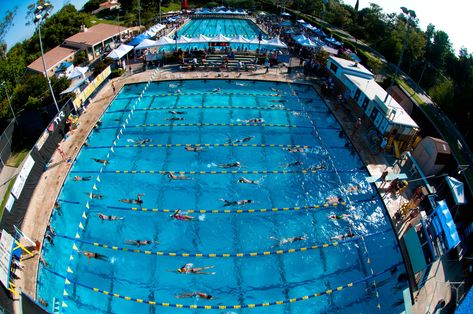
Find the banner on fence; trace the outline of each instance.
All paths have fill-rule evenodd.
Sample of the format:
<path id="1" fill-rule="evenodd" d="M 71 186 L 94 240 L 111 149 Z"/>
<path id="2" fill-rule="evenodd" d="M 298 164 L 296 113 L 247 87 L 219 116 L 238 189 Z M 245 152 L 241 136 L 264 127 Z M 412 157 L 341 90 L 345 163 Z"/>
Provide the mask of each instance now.
<path id="1" fill-rule="evenodd" d="M 11 192 L 16 199 L 18 199 L 22 191 L 29 174 L 34 165 L 35 161 L 29 154 L 13 185 Z"/>

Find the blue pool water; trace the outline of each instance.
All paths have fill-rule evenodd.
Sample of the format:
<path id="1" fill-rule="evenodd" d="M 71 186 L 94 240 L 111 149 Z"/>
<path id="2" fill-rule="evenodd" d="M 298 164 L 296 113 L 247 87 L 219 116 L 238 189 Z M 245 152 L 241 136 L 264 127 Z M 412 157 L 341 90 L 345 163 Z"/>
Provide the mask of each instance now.
<path id="1" fill-rule="evenodd" d="M 261 31 L 255 23 L 250 20 L 244 19 L 207 18 L 209 19 L 193 19 L 191 20 L 179 30 L 179 35 L 184 35 L 188 37 L 197 37 L 202 34 L 209 37 L 213 37 L 221 34 L 227 37 L 236 37 L 241 35 L 249 39 L 257 38 Z M 267 38 L 264 35 L 263 38 Z"/>
<path id="2" fill-rule="evenodd" d="M 402 311 L 402 291 L 408 284 L 397 279 L 405 270 L 395 237 L 378 194 L 364 179 L 367 174 L 362 163 L 340 130 L 340 126 L 316 92 L 308 85 L 237 80 L 187 80 L 151 83 L 139 100 L 145 84 L 126 85 L 115 98 L 102 118 L 103 125 L 88 137 L 88 147 L 82 148 L 60 193 L 61 210 L 52 214 L 51 223 L 57 234 L 53 246 L 45 242 L 44 255 L 49 267 L 41 266 L 38 275 L 38 295 L 52 306 L 54 298 L 67 305 L 66 313 L 198 313 L 207 311 L 198 307 L 210 306 L 213 313 L 364 313 L 376 312 L 397 313 Z M 175 270 L 187 263 L 193 263 L 195 267 L 214 266 L 212 275 L 180 274 Z M 175 297 L 182 293 L 204 292 L 215 296 L 214 300 Z M 197 219 L 193 221 L 173 220 L 170 216 L 175 209 L 181 209 Z M 191 180 L 170 180 L 159 171 L 183 171 Z M 223 207 L 221 198 L 233 201 L 246 199 L 253 200 L 252 204 Z M 333 245 L 331 238 L 348 232 L 350 228 L 356 236 Z M 132 199 L 144 193 L 142 207 L 123 203 L 119 199 Z M 105 255 L 105 260 L 89 259 L 76 251 L 88 251 Z M 341 197 L 346 204 L 323 206 L 329 196 Z M 149 240 L 159 242 L 138 247 L 127 244 L 127 240 Z M 185 144 L 201 144 L 205 149 L 199 152 L 185 151 Z M 116 221 L 100 221 L 99 213 L 124 217 Z M 279 244 L 277 239 L 302 236 L 306 240 Z M 348 214 L 347 220 L 331 220 L 328 215 Z M 258 181 L 259 185 L 238 183 L 241 177 Z M 238 162 L 241 168 L 222 168 L 217 165 Z M 139 148 L 132 142 L 144 139 L 152 140 Z M 76 175 L 92 177 L 90 181 L 73 181 Z M 296 145 L 306 146 L 302 152 L 288 152 Z M 91 158 L 110 160 L 105 167 Z M 90 199 L 90 192 L 103 195 L 102 199 Z M 253 124 L 246 121 L 256 118 L 263 119 L 263 123 Z M 181 117 L 185 120 L 170 121 L 170 117 Z M 359 186 L 358 192 L 349 191 L 352 186 Z M 248 142 L 234 143 L 244 138 L 251 138 Z M 170 114 L 172 110 L 186 112 L 182 114 Z M 314 170 L 317 165 L 323 165 L 324 169 Z"/>

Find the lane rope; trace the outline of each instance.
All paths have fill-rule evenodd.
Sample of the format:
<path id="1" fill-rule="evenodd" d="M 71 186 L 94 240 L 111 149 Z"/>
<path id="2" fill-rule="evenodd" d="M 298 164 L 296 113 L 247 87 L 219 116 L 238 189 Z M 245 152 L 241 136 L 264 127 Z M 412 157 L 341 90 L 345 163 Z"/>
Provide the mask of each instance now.
<path id="1" fill-rule="evenodd" d="M 275 106 L 264 107 L 246 106 L 220 106 L 210 105 L 208 106 L 204 105 L 199 106 L 184 106 L 162 107 L 151 107 L 147 108 L 135 109 L 135 111 L 149 111 L 168 110 L 173 111 L 171 110 L 192 109 L 226 109 L 249 110 L 266 110 L 271 111 L 273 110 L 278 111 L 301 112 L 303 111 L 301 110 L 285 108 L 284 107 L 275 105 Z M 131 110 L 125 109 L 119 110 L 113 110 L 106 112 L 108 114 L 113 113 L 128 112 Z M 329 113 L 326 111 L 317 111 L 311 110 L 310 113 Z"/>
<path id="2" fill-rule="evenodd" d="M 209 127 L 213 126 L 224 127 L 272 127 L 308 129 L 312 129 L 312 126 L 302 126 L 283 124 L 254 123 L 156 123 L 156 124 L 153 123 L 149 124 L 128 125 L 127 128 L 155 127 Z M 121 125 L 117 125 L 119 126 L 100 127 L 100 129 L 115 129 L 121 127 Z M 318 127 L 318 129 L 334 129 L 339 130 L 339 128 L 333 127 Z"/>
<path id="3" fill-rule="evenodd" d="M 167 307 L 190 309 L 219 310 L 265 307 L 292 303 L 304 301 L 318 297 L 342 291 L 345 289 L 350 288 L 374 279 L 395 269 L 403 263 L 398 263 L 382 271 L 357 280 L 355 281 L 340 285 L 332 289 L 330 289 L 311 294 L 293 298 L 271 301 L 260 303 L 237 304 L 231 305 L 207 305 L 185 304 L 167 302 L 148 300 L 145 298 L 135 298 L 90 286 L 68 278 L 48 268 L 44 267 L 45 270 L 61 278 L 65 279 L 67 285 L 76 285 L 97 293 L 112 297 L 145 304 Z M 68 292 L 64 289 L 64 295 L 68 297 Z"/>
<path id="4" fill-rule="evenodd" d="M 207 175 L 230 174 L 257 174 L 261 175 L 276 174 L 302 174 L 319 173 L 331 173 L 335 172 L 342 173 L 355 173 L 364 172 L 364 170 L 357 169 L 347 170 L 307 170 L 303 169 L 301 170 L 264 170 L 260 171 L 254 170 L 236 170 L 202 171 L 185 171 L 163 170 L 107 170 L 99 171 L 102 173 L 129 174 L 154 174 L 165 175 L 172 171 L 174 174 L 185 175 L 187 174 L 192 175 Z M 94 170 L 74 170 L 69 173 L 95 173 L 99 172 Z"/>
<path id="5" fill-rule="evenodd" d="M 363 238 L 368 238 L 390 232 L 390 229 L 373 233 L 363 236 L 356 236 L 352 238 L 326 243 L 304 247 L 289 249 L 282 249 L 270 251 L 256 252 L 221 253 L 200 253 L 183 252 L 185 253 L 162 251 L 155 251 L 135 248 L 131 248 L 123 246 L 102 243 L 79 239 L 65 235 L 57 234 L 56 237 L 58 237 L 69 240 L 74 241 L 74 249 L 77 253 L 81 251 L 75 244 L 77 242 L 84 244 L 111 250 L 150 255 L 177 257 L 192 257 L 215 258 L 250 257 L 256 257 L 274 255 L 281 255 L 302 252 L 310 251 L 332 247 L 335 247 L 353 242 Z"/>

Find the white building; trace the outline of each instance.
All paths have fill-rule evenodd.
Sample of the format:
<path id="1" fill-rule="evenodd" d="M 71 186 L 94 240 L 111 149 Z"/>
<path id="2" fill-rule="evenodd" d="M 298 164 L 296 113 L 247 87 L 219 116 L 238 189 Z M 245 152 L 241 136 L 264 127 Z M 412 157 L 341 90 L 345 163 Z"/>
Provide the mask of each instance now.
<path id="1" fill-rule="evenodd" d="M 391 140 L 397 140 L 403 149 L 408 149 L 412 144 L 419 131 L 419 128 L 415 121 L 410 117 L 394 98 L 391 97 L 374 79 L 374 74 L 362 65 L 353 61 L 331 56 L 328 61 L 327 68 L 338 84 L 344 91 L 345 97 L 357 104 L 370 119 L 381 135 L 387 137 Z"/>

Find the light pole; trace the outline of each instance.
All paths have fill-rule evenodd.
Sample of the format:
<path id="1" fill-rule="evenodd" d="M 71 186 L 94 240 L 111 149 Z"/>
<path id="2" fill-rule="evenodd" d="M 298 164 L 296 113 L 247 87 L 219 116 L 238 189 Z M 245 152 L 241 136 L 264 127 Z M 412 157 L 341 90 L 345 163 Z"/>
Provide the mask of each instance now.
<path id="1" fill-rule="evenodd" d="M 9 105 L 11 111 L 14 119 L 16 123 L 16 117 L 12 107 L 11 100 L 9 96 L 8 91 L 5 85 L 5 81 L 3 81 L 0 85 L 4 88 L 5 92 Z"/>
<path id="2" fill-rule="evenodd" d="M 52 6 L 49 2 L 45 2 L 42 6 L 38 5 L 34 11 L 35 15 L 33 22 L 38 25 L 38 31 L 42 61 L 44 70 L 44 74 L 47 80 L 52 97 L 57 110 L 59 113 L 59 109 L 52 87 L 51 82 L 48 75 L 45 61 L 41 35 L 41 23 L 49 16 L 49 12 L 51 11 L 53 7 Z"/>
<path id="3" fill-rule="evenodd" d="M 415 11 L 407 9 L 406 7 L 401 7 L 403 14 L 407 15 L 408 19 L 406 25 L 406 31 L 404 39 L 403 44 L 399 58 L 396 68 L 394 76 L 391 80 L 391 83 L 389 87 L 386 92 L 386 96 L 384 100 L 384 102 L 386 102 L 389 96 L 389 91 L 391 90 L 398 75 L 399 70 L 403 57 L 404 52 L 407 45 L 408 37 L 409 37 L 410 27 L 409 27 L 411 22 L 416 19 L 416 15 Z"/>
<path id="4" fill-rule="evenodd" d="M 141 31 L 141 2 L 142 1 L 138 0 L 138 9 L 139 21 L 140 33 Z"/>

